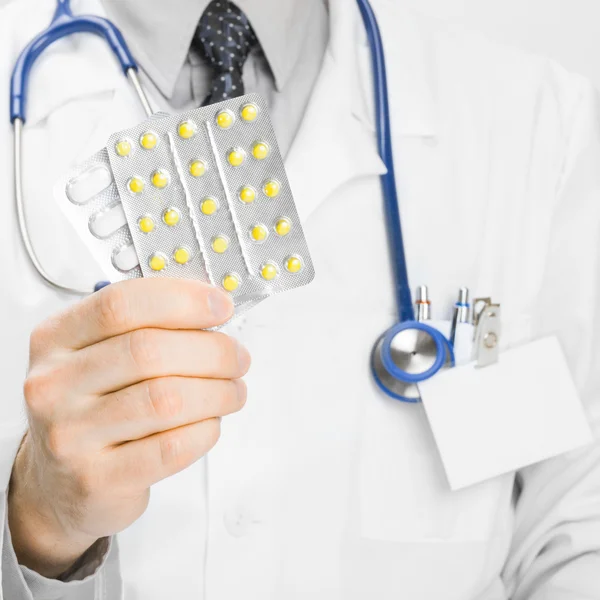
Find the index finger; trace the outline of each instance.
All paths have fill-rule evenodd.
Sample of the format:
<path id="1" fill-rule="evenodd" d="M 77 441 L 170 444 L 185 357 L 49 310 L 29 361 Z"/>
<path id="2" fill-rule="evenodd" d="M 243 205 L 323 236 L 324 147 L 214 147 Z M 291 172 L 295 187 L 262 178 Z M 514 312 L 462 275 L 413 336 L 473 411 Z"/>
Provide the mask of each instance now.
<path id="1" fill-rule="evenodd" d="M 43 345 L 75 350 L 89 346 L 105 339 L 143 328 L 182 329 L 205 329 L 224 324 L 233 316 L 234 307 L 232 299 L 226 292 L 197 280 L 158 278 L 141 278 L 113 284 L 90 296 L 48 322 L 42 329 Z"/>

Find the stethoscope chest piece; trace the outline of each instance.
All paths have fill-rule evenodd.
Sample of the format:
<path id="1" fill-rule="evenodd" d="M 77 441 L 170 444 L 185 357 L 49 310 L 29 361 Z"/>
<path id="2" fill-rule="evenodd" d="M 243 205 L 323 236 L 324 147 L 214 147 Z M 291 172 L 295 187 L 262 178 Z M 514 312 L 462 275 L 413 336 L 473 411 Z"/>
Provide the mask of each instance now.
<path id="1" fill-rule="evenodd" d="M 441 332 L 428 324 L 416 321 L 405 321 L 394 326 L 380 337 L 373 348 L 371 366 L 376 383 L 386 394 L 400 401 L 415 403 L 420 401 L 420 394 L 417 384 L 432 377 L 442 369 L 452 366 L 454 362 L 453 350 L 449 342 Z"/>

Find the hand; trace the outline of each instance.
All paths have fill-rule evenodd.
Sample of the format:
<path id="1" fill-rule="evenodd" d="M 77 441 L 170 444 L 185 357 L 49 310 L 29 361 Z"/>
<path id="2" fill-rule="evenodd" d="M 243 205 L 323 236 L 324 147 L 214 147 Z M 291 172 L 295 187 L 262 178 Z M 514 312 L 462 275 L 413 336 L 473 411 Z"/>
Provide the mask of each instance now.
<path id="1" fill-rule="evenodd" d="M 9 524 L 19 562 L 48 577 L 56 577 L 69 568 L 97 539 L 120 532 L 142 515 L 148 505 L 150 485 L 182 470 L 201 458 L 217 441 L 220 431 L 220 417 L 242 409 L 246 398 L 246 386 L 240 379 L 250 367 L 250 354 L 231 337 L 204 329 L 225 323 L 233 313 L 233 303 L 226 293 L 200 282 L 188 280 L 142 279 L 113 284 L 38 327 L 31 336 L 30 367 L 24 390 L 30 425 L 15 461 L 9 495 Z"/>

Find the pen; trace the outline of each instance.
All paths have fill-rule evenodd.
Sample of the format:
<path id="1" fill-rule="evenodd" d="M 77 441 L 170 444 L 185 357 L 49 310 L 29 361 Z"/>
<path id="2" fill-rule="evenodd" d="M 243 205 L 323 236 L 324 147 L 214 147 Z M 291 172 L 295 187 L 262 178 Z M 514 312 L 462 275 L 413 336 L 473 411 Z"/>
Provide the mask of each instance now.
<path id="1" fill-rule="evenodd" d="M 461 287 L 459 290 L 459 295 L 458 300 L 455 305 L 450 337 L 450 341 L 454 346 L 456 338 L 456 333 L 458 324 L 469 323 L 470 319 L 469 289 L 465 287 Z"/>
<path id="2" fill-rule="evenodd" d="M 417 321 L 427 321 L 431 319 L 431 303 L 429 299 L 428 290 L 428 286 L 419 286 L 417 289 L 416 312 Z"/>

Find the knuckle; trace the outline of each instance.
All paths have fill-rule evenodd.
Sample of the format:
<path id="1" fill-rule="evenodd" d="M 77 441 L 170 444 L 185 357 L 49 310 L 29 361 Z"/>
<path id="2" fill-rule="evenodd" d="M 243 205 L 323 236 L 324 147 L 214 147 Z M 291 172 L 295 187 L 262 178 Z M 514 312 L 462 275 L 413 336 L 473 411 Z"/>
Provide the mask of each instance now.
<path id="1" fill-rule="evenodd" d="M 47 428 L 45 436 L 46 447 L 52 457 L 59 462 L 68 462 L 73 455 L 72 450 L 72 435 L 69 428 L 57 424 L 53 424 Z"/>
<path id="2" fill-rule="evenodd" d="M 171 378 L 162 378 L 147 381 L 145 386 L 148 409 L 151 415 L 160 419 L 169 421 L 177 419 L 182 413 L 184 409 L 184 400 L 180 388 L 175 379 Z"/>
<path id="3" fill-rule="evenodd" d="M 157 333 L 149 329 L 142 329 L 131 332 L 127 337 L 129 357 L 140 372 L 149 372 L 160 365 L 160 346 L 157 339 Z"/>
<path id="4" fill-rule="evenodd" d="M 47 346 L 48 346 L 54 331 L 54 327 L 50 321 L 45 321 L 34 328 L 30 336 L 30 354 L 32 357 L 42 353 Z"/>
<path id="5" fill-rule="evenodd" d="M 114 401 L 114 405 L 119 408 L 123 407 L 128 408 L 131 406 L 137 408 L 134 403 L 135 397 L 135 385 L 130 387 L 126 387 L 112 392 L 112 396 Z M 137 413 L 135 416 L 138 417 Z"/>
<path id="6" fill-rule="evenodd" d="M 127 330 L 132 326 L 133 320 L 133 315 L 127 300 L 127 296 L 121 286 L 117 285 L 111 285 L 101 291 L 98 295 L 98 309 L 97 313 L 101 329 L 116 330 Z"/>
<path id="7" fill-rule="evenodd" d="M 176 467 L 181 462 L 185 452 L 184 444 L 180 435 L 177 435 L 177 432 L 167 432 L 161 436 L 159 440 L 160 458 L 163 467 L 170 468 L 174 466 Z"/>
<path id="8" fill-rule="evenodd" d="M 49 405 L 54 394 L 55 383 L 54 378 L 51 373 L 43 372 L 31 372 L 24 382 L 23 389 L 26 406 L 30 412 L 35 415 L 42 413 L 45 407 Z"/>
<path id="9" fill-rule="evenodd" d="M 103 491 L 102 474 L 102 470 L 94 467 L 87 463 L 82 463 L 74 472 L 72 478 L 73 479 L 78 496 L 82 498 L 89 498 L 94 496 Z"/>
<path id="10" fill-rule="evenodd" d="M 201 422 L 195 426 L 193 432 L 188 430 L 187 435 L 182 435 L 180 431 L 174 430 L 162 434 L 159 439 L 159 449 L 162 468 L 170 472 L 178 471 L 197 459 L 199 450 L 204 454 L 214 447 L 220 438 L 221 428 L 221 421 L 218 417 Z M 200 429 L 195 428 L 200 425 Z"/>

